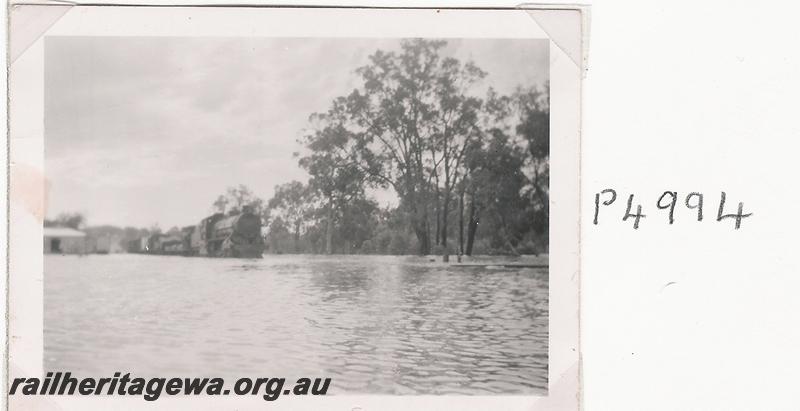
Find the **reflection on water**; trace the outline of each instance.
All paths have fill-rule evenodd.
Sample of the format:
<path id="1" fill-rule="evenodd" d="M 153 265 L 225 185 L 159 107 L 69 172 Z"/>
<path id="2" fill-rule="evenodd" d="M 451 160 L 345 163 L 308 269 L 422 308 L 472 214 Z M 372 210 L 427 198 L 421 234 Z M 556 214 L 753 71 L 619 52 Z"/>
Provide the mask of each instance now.
<path id="1" fill-rule="evenodd" d="M 443 394 L 542 394 L 546 392 L 548 355 L 548 277 L 546 269 L 508 269 L 448 266 L 409 257 L 382 257 L 352 256 L 332 258 L 305 256 L 267 256 L 262 260 L 233 260 L 158 256 L 118 255 L 81 257 L 45 255 L 45 365 L 48 371 L 62 370 L 81 375 L 108 376 L 119 370 L 142 376 L 195 376 L 332 377 L 330 393 Z"/>

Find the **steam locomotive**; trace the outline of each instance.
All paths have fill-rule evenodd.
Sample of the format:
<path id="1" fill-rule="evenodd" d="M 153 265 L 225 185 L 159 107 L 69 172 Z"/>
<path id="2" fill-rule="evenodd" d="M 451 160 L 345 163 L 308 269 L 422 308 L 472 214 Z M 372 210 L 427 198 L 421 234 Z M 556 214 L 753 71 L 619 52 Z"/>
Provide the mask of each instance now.
<path id="1" fill-rule="evenodd" d="M 216 213 L 203 219 L 195 226 L 184 227 L 179 235 L 173 235 L 155 234 L 132 241 L 129 245 L 129 251 L 134 253 L 195 256 L 245 258 L 261 258 L 264 248 L 264 243 L 261 233 L 261 218 L 248 207 L 244 207 L 243 213 L 227 216 L 221 213 Z"/>

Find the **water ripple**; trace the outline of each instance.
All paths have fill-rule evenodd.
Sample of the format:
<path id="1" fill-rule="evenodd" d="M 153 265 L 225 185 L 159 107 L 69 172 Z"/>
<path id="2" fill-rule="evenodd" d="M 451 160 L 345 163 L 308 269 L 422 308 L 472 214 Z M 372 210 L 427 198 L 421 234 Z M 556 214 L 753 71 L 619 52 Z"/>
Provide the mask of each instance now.
<path id="1" fill-rule="evenodd" d="M 47 370 L 68 370 L 78 375 L 110 375 L 119 370 L 143 376 L 282 376 L 293 379 L 303 375 L 332 377 L 331 393 L 434 394 L 543 394 L 547 388 L 548 322 L 548 278 L 546 269 L 514 269 L 456 268 L 407 257 L 379 257 L 351 256 L 335 258 L 304 256 L 268 256 L 262 260 L 233 260 L 125 255 L 77 257 L 45 255 L 45 362 Z"/>

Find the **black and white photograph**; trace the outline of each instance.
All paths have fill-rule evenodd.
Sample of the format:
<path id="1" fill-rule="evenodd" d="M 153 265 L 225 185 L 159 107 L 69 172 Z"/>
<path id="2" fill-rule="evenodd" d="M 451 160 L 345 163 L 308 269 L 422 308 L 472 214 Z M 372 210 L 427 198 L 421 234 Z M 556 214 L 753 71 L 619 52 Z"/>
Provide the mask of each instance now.
<path id="1" fill-rule="evenodd" d="M 575 409 L 579 392 L 578 321 L 578 123 L 580 65 L 569 41 L 554 42 L 526 11 L 348 10 L 209 8 L 132 8 L 92 7 L 70 10 L 17 56 L 11 92 L 16 105 L 30 107 L 11 118 L 31 133 L 11 145 L 17 183 L 11 214 L 12 230 L 22 235 L 11 243 L 11 363 L 13 400 L 22 409 L 52 401 L 71 410 L 102 406 L 135 408 L 148 402 L 159 408 L 256 409 L 272 401 L 294 409 L 311 396 L 340 407 L 417 406 L 426 409 L 461 403 L 466 407 Z"/>
<path id="2" fill-rule="evenodd" d="M 716 0 L 688 5 L 665 1 L 519 3 L 506 0 L 213 0 L 8 0 L 7 14 L 6 80 L 6 203 L 6 247 L 0 247 L 8 275 L 0 284 L 8 299 L 0 308 L 6 324 L 0 410 L 371 411 L 794 410 L 800 358 L 797 239 L 800 223 L 791 213 L 800 196 L 788 181 L 798 175 L 796 110 L 800 84 L 796 15 L 789 4 L 766 5 Z"/>
<path id="3" fill-rule="evenodd" d="M 140 375 L 286 375 L 325 374 L 333 379 L 332 392 L 388 394 L 546 394 L 548 365 L 549 45 L 546 40 L 478 39 L 161 38 L 57 37 L 45 39 L 45 174 L 50 183 L 48 215 L 44 222 L 44 362 L 46 371 L 71 370 L 74 374 L 105 375 L 124 368 Z"/>

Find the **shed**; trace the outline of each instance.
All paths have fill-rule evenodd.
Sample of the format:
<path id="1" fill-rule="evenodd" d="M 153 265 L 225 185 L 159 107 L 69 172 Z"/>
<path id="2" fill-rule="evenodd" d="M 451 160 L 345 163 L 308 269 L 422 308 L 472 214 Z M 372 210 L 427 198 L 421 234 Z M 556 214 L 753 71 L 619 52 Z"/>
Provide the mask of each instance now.
<path id="1" fill-rule="evenodd" d="M 67 227 L 44 227 L 43 232 L 44 242 L 43 244 L 44 254 L 82 254 L 86 253 L 86 233 L 78 230 Z"/>

